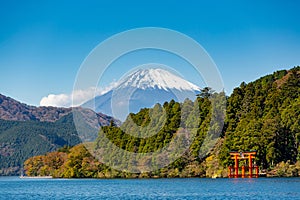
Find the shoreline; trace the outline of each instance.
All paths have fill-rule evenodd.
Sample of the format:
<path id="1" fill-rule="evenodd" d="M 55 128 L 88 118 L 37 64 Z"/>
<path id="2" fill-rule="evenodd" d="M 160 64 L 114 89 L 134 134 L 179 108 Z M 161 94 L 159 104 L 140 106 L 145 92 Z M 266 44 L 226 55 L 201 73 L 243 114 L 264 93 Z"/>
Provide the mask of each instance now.
<path id="1" fill-rule="evenodd" d="M 102 180 L 108 179 L 106 180 L 115 179 L 122 179 L 126 180 L 135 179 L 142 179 L 140 180 L 147 179 L 232 179 L 236 180 L 243 179 L 257 179 L 261 178 L 265 179 L 266 178 L 300 178 L 300 176 L 267 176 L 251 177 L 253 178 L 247 177 L 243 178 L 239 177 L 240 178 L 218 177 L 195 177 L 197 176 L 191 177 L 130 177 L 126 178 L 122 177 L 110 177 L 112 178 L 106 177 L 100 178 L 86 177 L 82 177 L 78 178 L 74 177 L 70 178 L 62 177 L 44 176 L 22 176 L 24 177 L 18 176 L 0 176 L 1 177 L 18 177 L 21 179 L 96 179 L 104 179 Z"/>
<path id="2" fill-rule="evenodd" d="M 52 176 L 19 176 L 20 179 L 51 179 L 54 177 Z"/>

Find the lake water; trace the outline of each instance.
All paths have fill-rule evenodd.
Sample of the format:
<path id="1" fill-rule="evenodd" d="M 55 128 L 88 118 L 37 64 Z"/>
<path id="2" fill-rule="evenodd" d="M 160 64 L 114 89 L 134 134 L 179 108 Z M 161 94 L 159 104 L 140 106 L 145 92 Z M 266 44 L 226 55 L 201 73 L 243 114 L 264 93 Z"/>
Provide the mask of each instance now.
<path id="1" fill-rule="evenodd" d="M 17 177 L 0 177 L 0 199 L 120 199 L 124 200 L 135 199 L 185 199 L 189 200 L 196 199 L 300 199 L 300 178 L 275 178 L 241 179 L 206 179 L 202 178 L 178 179 L 20 179 Z"/>

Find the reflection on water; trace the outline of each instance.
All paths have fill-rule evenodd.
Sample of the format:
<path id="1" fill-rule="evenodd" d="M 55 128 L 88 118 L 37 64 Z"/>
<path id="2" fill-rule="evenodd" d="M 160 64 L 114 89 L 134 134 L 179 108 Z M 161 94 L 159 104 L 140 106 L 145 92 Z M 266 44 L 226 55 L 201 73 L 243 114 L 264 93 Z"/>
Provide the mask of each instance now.
<path id="1" fill-rule="evenodd" d="M 188 199 L 278 199 L 300 199 L 300 178 L 270 178 L 248 179 L 200 179 L 196 178 L 190 179 L 49 179 L 20 179 L 17 177 L 0 177 L 0 199 Z"/>

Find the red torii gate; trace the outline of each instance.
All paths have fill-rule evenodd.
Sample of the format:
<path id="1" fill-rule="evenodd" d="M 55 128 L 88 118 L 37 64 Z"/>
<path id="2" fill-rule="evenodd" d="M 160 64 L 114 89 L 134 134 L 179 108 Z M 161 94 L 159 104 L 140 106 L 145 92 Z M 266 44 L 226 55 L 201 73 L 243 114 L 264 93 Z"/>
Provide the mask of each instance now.
<path id="1" fill-rule="evenodd" d="M 240 177 L 239 174 L 239 160 L 243 160 L 247 159 L 249 164 L 249 166 L 244 166 L 244 164 L 241 168 L 242 174 L 241 172 L 241 177 L 243 178 L 247 177 L 252 178 L 253 176 L 253 169 L 255 169 L 255 176 L 257 179 L 259 175 L 259 171 L 258 166 L 254 166 L 253 168 L 252 159 L 256 158 L 255 157 L 257 152 L 255 151 L 247 151 L 245 152 L 230 152 L 231 158 L 235 160 L 235 164 L 234 168 L 231 168 L 233 167 L 229 166 L 229 172 L 228 177 L 231 178 L 233 177 L 236 178 Z M 248 175 L 245 174 L 245 169 L 248 169 L 249 173 Z M 231 170 L 234 169 L 234 175 Z"/>

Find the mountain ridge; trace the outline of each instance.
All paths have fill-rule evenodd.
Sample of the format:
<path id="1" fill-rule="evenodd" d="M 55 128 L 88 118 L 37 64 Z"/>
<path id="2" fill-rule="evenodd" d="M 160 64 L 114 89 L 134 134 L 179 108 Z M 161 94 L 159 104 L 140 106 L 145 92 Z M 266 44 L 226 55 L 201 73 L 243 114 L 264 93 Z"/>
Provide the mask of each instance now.
<path id="1" fill-rule="evenodd" d="M 43 106 L 39 107 L 31 106 L 20 102 L 10 97 L 0 94 L 0 119 L 6 120 L 19 121 L 44 121 L 53 122 L 57 120 L 63 116 L 70 113 L 72 110 L 72 108 L 65 108 L 47 107 Z"/>
<path id="2" fill-rule="evenodd" d="M 108 125 L 111 120 L 115 120 L 118 125 L 119 121 L 111 117 L 102 113 L 96 113 L 88 108 L 76 107 L 69 107 L 69 108 L 49 106 L 38 106 L 38 107 L 25 104 L 18 101 L 10 97 L 0 94 L 0 119 L 12 121 L 29 121 L 50 122 L 54 122 L 71 113 L 74 111 L 78 111 L 86 113 L 89 115 L 93 115 L 97 116 L 98 120 L 97 122 L 93 122 L 93 126 L 98 128 L 97 123 L 100 125 Z"/>

